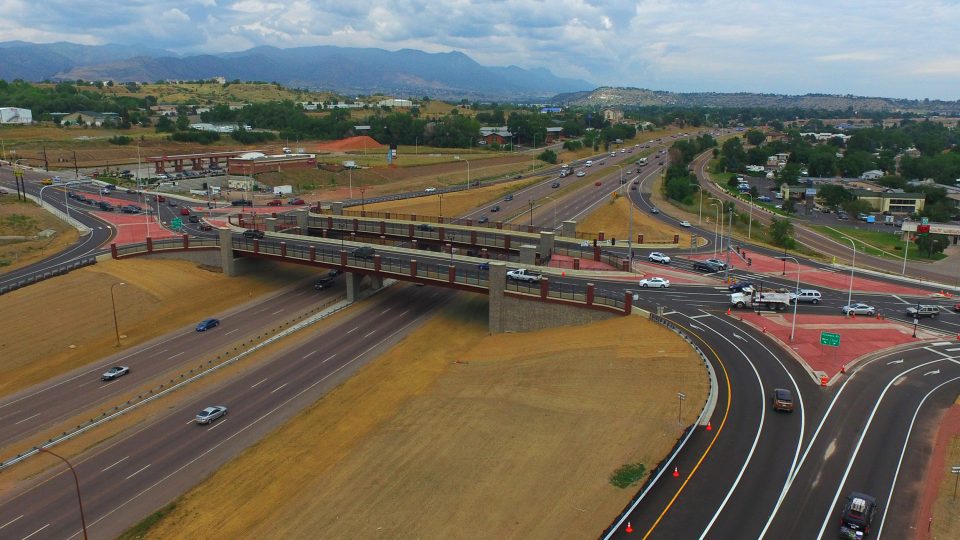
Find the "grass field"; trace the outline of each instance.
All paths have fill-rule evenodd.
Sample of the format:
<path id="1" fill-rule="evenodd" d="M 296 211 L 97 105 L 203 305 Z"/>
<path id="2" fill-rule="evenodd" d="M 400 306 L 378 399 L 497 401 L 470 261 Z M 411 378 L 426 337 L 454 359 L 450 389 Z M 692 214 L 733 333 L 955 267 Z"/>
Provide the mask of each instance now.
<path id="1" fill-rule="evenodd" d="M 196 269 L 196 265 L 184 261 L 136 259 L 107 261 L 0 296 L 0 349 L 3 353 L 0 357 L 0 395 L 7 395 L 90 362 L 94 359 L 125 349 L 194 322 L 205 315 L 215 313 L 305 278 L 313 273 L 308 268 L 279 266 L 274 271 L 237 278 L 229 278 L 220 273 Z M 122 336 L 120 349 L 116 349 L 110 290 L 113 285 L 122 282 L 126 285 L 114 287 L 119 331 Z"/>
<path id="2" fill-rule="evenodd" d="M 56 232 L 52 237 L 18 241 L 0 242 L 0 274 L 22 267 L 59 252 L 75 242 L 79 236 L 78 231 L 57 218 L 31 201 L 17 201 L 15 194 L 0 195 L 0 236 L 22 236 L 35 237 L 40 231 L 51 229 Z"/>
<path id="3" fill-rule="evenodd" d="M 937 497 L 932 509 L 933 518 L 931 539 L 953 539 L 960 538 L 960 514 L 957 510 L 958 499 L 954 498 L 954 491 L 958 475 L 950 473 L 950 467 L 960 463 L 960 436 L 952 436 L 949 441 L 944 463 L 946 467 L 940 483 Z"/>
<path id="4" fill-rule="evenodd" d="M 850 226 L 812 226 L 811 228 L 844 244 L 850 244 L 844 237 L 852 238 L 857 243 L 857 252 L 864 252 L 874 256 L 902 260 L 903 258 L 904 242 L 899 233 L 865 230 Z M 911 242 L 907 255 L 907 260 L 918 260 L 927 261 L 944 259 L 945 255 L 941 253 L 937 254 L 932 258 L 928 257 L 926 252 L 921 253 L 915 243 Z"/>
<path id="5" fill-rule="evenodd" d="M 675 392 L 684 390 L 690 403 L 703 403 L 708 385 L 702 364 L 685 343 L 668 331 L 638 317 L 624 317 L 580 327 L 566 327 L 534 333 L 487 335 L 485 298 L 463 297 L 313 406 L 216 472 L 212 477 L 176 501 L 176 506 L 151 527 L 145 538 L 579 538 L 596 536 L 625 505 L 636 489 L 618 489 L 609 480 L 625 464 L 644 464 L 647 471 L 665 455 L 680 433 L 676 422 Z M 692 421 L 700 406 L 685 409 L 684 423 Z"/>
<path id="6" fill-rule="evenodd" d="M 608 201 L 598 206 L 582 221 L 577 224 L 577 231 L 592 233 L 603 231 L 606 238 L 615 238 L 624 240 L 628 239 L 630 205 L 625 197 L 611 197 Z M 637 242 L 637 234 L 644 234 L 644 243 L 671 243 L 675 234 L 680 234 L 679 247 L 690 247 L 690 234 L 683 229 L 674 228 L 663 222 L 654 218 L 642 210 L 633 210 L 633 241 Z"/>
<path id="7" fill-rule="evenodd" d="M 505 195 L 541 181 L 541 179 L 527 179 L 507 182 L 491 186 L 444 194 L 442 200 L 442 215 L 449 217 L 454 217 L 462 215 L 496 201 L 502 200 Z M 441 200 L 439 195 L 434 195 L 365 205 L 366 211 L 387 212 L 397 212 L 420 215 L 431 216 L 439 215 Z"/>

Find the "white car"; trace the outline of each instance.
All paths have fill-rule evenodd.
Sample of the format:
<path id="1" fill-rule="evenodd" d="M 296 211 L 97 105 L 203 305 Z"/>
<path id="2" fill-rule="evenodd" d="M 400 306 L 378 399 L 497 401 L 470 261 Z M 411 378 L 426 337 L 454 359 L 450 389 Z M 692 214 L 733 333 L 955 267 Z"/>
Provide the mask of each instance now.
<path id="1" fill-rule="evenodd" d="M 688 221 L 685 220 L 680 222 L 680 226 L 688 228 L 692 226 L 691 225 L 689 221 Z"/>
<path id="2" fill-rule="evenodd" d="M 667 279 L 659 277 L 653 277 L 651 278 L 646 278 L 639 281 L 639 286 L 646 288 L 650 287 L 653 288 L 669 288 L 670 283 Z"/>
<path id="3" fill-rule="evenodd" d="M 212 406 L 204 409 L 196 415 L 196 424 L 208 424 L 221 417 L 227 415 L 227 408 L 224 406 Z"/>
<path id="4" fill-rule="evenodd" d="M 102 374 L 101 379 L 103 381 L 110 381 L 120 377 L 129 373 L 130 370 L 129 367 L 123 366 L 116 366 L 111 368 L 106 372 Z"/>
<path id="5" fill-rule="evenodd" d="M 576 174 L 577 177 L 581 177 L 585 176 L 585 172 L 583 171 L 578 171 Z"/>
<path id="6" fill-rule="evenodd" d="M 672 261 L 670 257 L 661 252 L 653 252 L 648 255 L 648 260 L 652 262 L 656 262 L 664 264 L 668 264 Z"/>
<path id="7" fill-rule="evenodd" d="M 434 187 L 427 187 L 425 190 L 425 192 L 434 192 L 438 189 Z"/>

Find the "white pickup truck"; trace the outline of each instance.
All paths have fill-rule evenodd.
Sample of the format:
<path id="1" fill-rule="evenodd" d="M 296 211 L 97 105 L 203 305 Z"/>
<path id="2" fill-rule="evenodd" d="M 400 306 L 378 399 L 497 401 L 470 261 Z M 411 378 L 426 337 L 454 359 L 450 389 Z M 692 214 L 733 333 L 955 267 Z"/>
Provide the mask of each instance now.
<path id="1" fill-rule="evenodd" d="M 507 272 L 507 278 L 511 280 L 525 282 L 532 282 L 536 283 L 540 281 L 542 277 L 540 273 L 525 269 L 515 269 Z"/>
<path id="2" fill-rule="evenodd" d="M 788 292 L 762 292 L 755 291 L 751 292 L 735 292 L 731 294 L 731 304 L 737 308 L 750 307 L 761 307 L 767 310 L 784 311 L 790 306 L 792 299 L 792 295 Z"/>

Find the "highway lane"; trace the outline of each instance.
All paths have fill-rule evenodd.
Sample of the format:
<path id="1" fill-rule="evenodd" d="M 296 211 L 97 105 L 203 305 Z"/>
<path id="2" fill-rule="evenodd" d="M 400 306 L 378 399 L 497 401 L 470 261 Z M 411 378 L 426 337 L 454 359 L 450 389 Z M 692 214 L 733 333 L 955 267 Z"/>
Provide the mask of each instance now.
<path id="1" fill-rule="evenodd" d="M 196 332 L 193 324 L 130 349 L 96 359 L 91 363 L 0 400 L 0 448 L 20 442 L 23 451 L 39 441 L 27 443 L 26 439 L 59 425 L 83 411 L 98 412 L 100 408 L 113 407 L 148 389 L 164 375 L 176 375 L 228 350 L 230 345 L 253 339 L 267 327 L 321 304 L 329 302 L 342 295 L 343 279 L 338 277 L 338 287 L 316 292 L 311 279 L 291 286 L 278 293 L 243 304 L 224 313 L 196 313 L 197 321 L 210 317 L 221 318 L 221 325 L 205 332 Z M 101 382 L 100 375 L 115 364 L 131 367 L 130 373 L 113 381 Z"/>
<path id="2" fill-rule="evenodd" d="M 93 538 L 111 538 L 195 484 L 245 448 L 320 397 L 427 318 L 455 293 L 407 287 L 385 294 L 379 303 L 354 312 L 295 346 L 279 352 L 233 378 L 230 382 L 204 391 L 188 403 L 172 406 L 161 416 L 149 419 L 131 433 L 74 461 L 80 479 L 87 523 Z M 75 538 L 81 533 L 72 478 L 58 463 L 32 488 L 10 495 L 0 503 L 0 535 L 18 539 L 37 532 L 36 538 Z M 197 410 L 216 403 L 228 406 L 228 415 L 209 426 L 197 426 L 191 421 Z"/>
<path id="3" fill-rule="evenodd" d="M 939 391 L 938 399 L 924 403 L 929 416 L 935 417 L 932 411 L 950 405 L 960 389 L 960 365 L 954 343 L 945 342 L 939 345 L 919 345 L 909 350 L 882 354 L 859 366 L 840 387 L 826 390 L 832 400 L 828 413 L 815 428 L 815 437 L 805 450 L 802 462 L 787 494 L 772 520 L 766 538 L 828 538 L 835 537 L 840 505 L 850 490 L 858 490 L 872 495 L 898 516 L 885 529 L 889 536 L 901 539 L 912 535 L 910 518 L 916 503 L 916 476 L 926 468 L 924 457 L 929 451 L 929 439 L 925 436 L 931 426 L 910 432 L 910 422 L 929 391 Z M 909 456 L 907 467 L 914 476 L 895 486 L 894 482 L 902 456 Z M 879 519 L 872 524 L 875 531 L 885 524 Z"/>
<path id="4" fill-rule="evenodd" d="M 681 308 L 664 314 L 697 339 L 714 367 L 721 392 L 711 419 L 712 432 L 698 426 L 691 442 L 668 468 L 669 473 L 677 466 L 680 478 L 667 474 L 652 489 L 635 512 L 624 518 L 641 537 L 649 533 L 649 538 L 694 538 L 702 533 L 721 538 L 755 538 L 762 525 L 742 518 L 766 507 L 771 509 L 776 500 L 759 504 L 754 494 L 785 485 L 799 454 L 806 414 L 806 394 L 811 384 L 796 367 L 781 362 L 776 350 L 749 329 L 716 317 L 701 310 Z M 795 396 L 797 408 L 793 414 L 774 413 L 770 408 L 770 391 L 775 387 L 790 388 Z M 628 537 L 622 524 L 612 536 L 622 538 Z"/>

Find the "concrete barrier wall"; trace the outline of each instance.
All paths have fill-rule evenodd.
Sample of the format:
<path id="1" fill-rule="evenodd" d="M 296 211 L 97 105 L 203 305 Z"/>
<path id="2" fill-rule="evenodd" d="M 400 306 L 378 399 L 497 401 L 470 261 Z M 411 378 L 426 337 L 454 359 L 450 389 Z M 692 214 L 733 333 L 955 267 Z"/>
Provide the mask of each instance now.
<path id="1" fill-rule="evenodd" d="M 499 304 L 501 328 L 503 332 L 527 332 L 562 326 L 570 326 L 586 324 L 621 316 L 611 312 L 567 304 L 550 302 L 535 301 L 520 299 L 508 295 L 503 297 Z M 491 310 L 495 304 L 491 301 Z"/>

